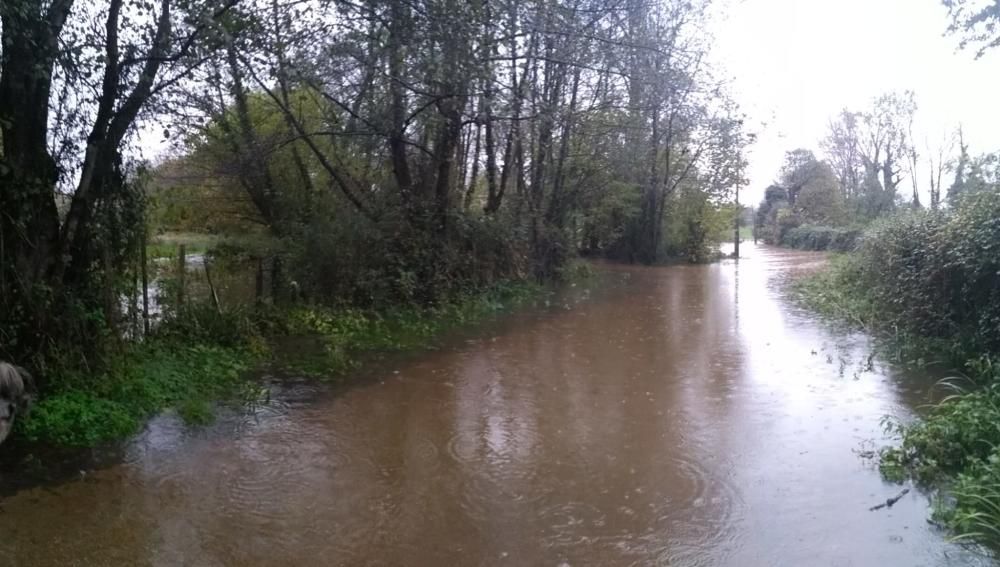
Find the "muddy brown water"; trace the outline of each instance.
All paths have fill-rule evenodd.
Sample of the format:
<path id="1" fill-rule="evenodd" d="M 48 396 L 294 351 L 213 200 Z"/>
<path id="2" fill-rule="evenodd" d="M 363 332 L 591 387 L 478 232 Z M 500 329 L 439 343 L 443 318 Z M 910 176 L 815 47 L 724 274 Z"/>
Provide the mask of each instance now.
<path id="1" fill-rule="evenodd" d="M 600 265 L 601 285 L 555 295 L 546 305 L 524 310 L 447 339 L 439 350 L 376 364 L 352 387 L 335 389 L 296 379 L 274 382 L 274 402 L 253 415 L 230 415 L 206 429 L 187 429 L 170 415 L 157 418 L 125 451 L 123 459 L 56 484 L 22 489 L 0 499 L 0 565 L 49 566 L 89 565 L 222 566 L 430 565 L 920 566 L 987 564 L 985 558 L 950 543 L 928 523 L 928 498 L 915 489 L 889 510 L 869 511 L 871 506 L 897 493 L 859 453 L 884 443 L 879 420 L 888 413 L 906 417 L 928 399 L 930 379 L 867 363 L 869 346 L 864 336 L 834 331 L 784 298 L 780 283 L 793 271 L 817 266 L 821 255 L 744 246 L 745 259 L 712 265 L 651 268 Z"/>

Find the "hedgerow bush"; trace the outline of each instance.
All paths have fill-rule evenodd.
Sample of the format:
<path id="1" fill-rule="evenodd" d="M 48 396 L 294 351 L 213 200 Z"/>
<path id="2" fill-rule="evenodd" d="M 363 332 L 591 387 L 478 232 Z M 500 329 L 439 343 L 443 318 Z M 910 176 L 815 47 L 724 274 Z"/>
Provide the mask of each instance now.
<path id="1" fill-rule="evenodd" d="M 986 192 L 967 197 L 955 210 L 949 212 L 911 211 L 876 222 L 858 242 L 857 256 L 863 284 L 887 324 L 925 337 L 959 339 L 970 352 L 996 352 L 1000 347 L 1000 214 L 1000 192 Z"/>
<path id="2" fill-rule="evenodd" d="M 527 236 L 513 230 L 505 219 L 455 214 L 448 218 L 448 228 L 439 234 L 416 229 L 399 219 L 384 220 L 378 225 L 358 220 L 318 221 L 304 227 L 285 243 L 288 275 L 311 301 L 329 304 L 343 304 L 364 308 L 411 303 L 431 305 L 445 298 L 470 290 L 483 289 L 502 281 L 523 279 L 530 275 Z"/>
<path id="3" fill-rule="evenodd" d="M 969 194 L 948 211 L 907 211 L 876 222 L 861 236 L 854 254 L 831 263 L 830 269 L 802 280 L 796 287 L 806 301 L 826 313 L 854 321 L 886 338 L 895 351 L 932 355 L 962 368 L 962 388 L 932 408 L 921 421 L 908 425 L 889 419 L 886 428 L 899 436 L 900 445 L 883 451 L 880 466 L 885 477 L 896 480 L 911 478 L 923 483 L 939 483 L 950 489 L 934 515 L 962 537 L 974 539 L 1000 550 L 1000 363 L 1000 215 L 1000 192 L 993 190 Z"/>
<path id="4" fill-rule="evenodd" d="M 854 250 L 862 231 L 856 228 L 831 227 L 812 225 L 804 225 L 786 230 L 782 236 L 781 245 L 806 250 L 847 252 Z"/>

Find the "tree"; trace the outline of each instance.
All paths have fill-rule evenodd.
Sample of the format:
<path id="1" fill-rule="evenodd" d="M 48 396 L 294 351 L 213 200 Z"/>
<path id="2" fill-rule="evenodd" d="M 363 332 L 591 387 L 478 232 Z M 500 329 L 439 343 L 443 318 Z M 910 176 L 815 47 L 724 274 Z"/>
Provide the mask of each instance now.
<path id="1" fill-rule="evenodd" d="M 1000 46 L 1000 33 L 998 33 L 998 24 L 1000 24 L 1000 3 L 995 2 L 971 0 L 943 0 L 943 4 L 947 7 L 951 21 L 948 29 L 949 33 L 961 35 L 960 45 L 963 49 L 971 47 L 975 49 L 975 57 L 980 59 L 989 49 Z"/>
<path id="2" fill-rule="evenodd" d="M 780 242 L 780 230 L 778 226 L 779 216 L 789 209 L 788 191 L 780 185 L 774 184 L 766 188 L 764 197 L 757 209 L 756 228 L 761 238 L 768 244 L 776 244 Z"/>
<path id="3" fill-rule="evenodd" d="M 965 190 L 970 162 L 969 149 L 965 141 L 963 129 L 960 126 L 956 134 L 959 154 L 954 165 L 954 179 L 948 191 L 947 196 L 950 204 L 954 205 Z"/>
<path id="4" fill-rule="evenodd" d="M 864 169 L 861 157 L 859 124 L 862 119 L 860 114 L 843 109 L 836 119 L 831 120 L 828 127 L 830 131 L 826 138 L 821 143 L 829 161 L 838 176 L 839 184 L 843 191 L 845 199 L 855 199 L 861 194 Z"/>
<path id="5" fill-rule="evenodd" d="M 784 188 L 790 205 L 795 206 L 799 194 L 816 176 L 820 174 L 819 170 L 826 165 L 819 162 L 811 150 L 801 148 L 786 152 L 785 162 L 779 174 L 779 184 Z"/>
<path id="6" fill-rule="evenodd" d="M 125 180 L 126 168 L 121 149 L 141 112 L 155 96 L 200 63 L 194 48 L 230 5 L 190 1 L 177 6 L 170 0 L 139 4 L 113 0 L 91 9 L 74 11 L 74 0 L 9 0 L 0 5 L 2 60 L 0 67 L 0 186 L 0 241 L 4 258 L 0 265 L 0 327 L 6 335 L 1 342 L 29 352 L 45 344 L 47 336 L 76 331 L 84 344 L 94 336 L 92 329 L 53 323 L 60 314 L 101 307 L 109 323 L 115 309 L 113 294 L 93 292 L 96 284 L 109 290 L 115 270 L 125 263 L 134 233 L 124 227 L 135 227 L 136 197 Z M 58 210 L 64 198 L 68 203 L 64 215 Z"/>
<path id="7" fill-rule="evenodd" d="M 802 223 L 829 226 L 837 226 L 844 223 L 846 214 L 844 198 L 833 169 L 826 162 L 817 162 L 811 169 L 811 174 L 805 181 L 792 208 Z"/>
<path id="8" fill-rule="evenodd" d="M 787 230 L 802 224 L 815 224 L 833 226 L 842 224 L 845 219 L 845 199 L 836 173 L 831 165 L 817 159 L 811 150 L 800 148 L 788 152 L 777 183 L 767 188 L 764 198 L 757 209 L 756 226 L 763 239 L 770 244 L 780 243 Z"/>
<path id="9" fill-rule="evenodd" d="M 964 199 L 971 195 L 987 192 L 994 192 L 1000 190 L 1000 152 L 970 157 L 966 156 L 963 175 L 960 185 L 949 192 L 949 201 L 955 207 Z"/>
<path id="10" fill-rule="evenodd" d="M 551 278 L 588 233 L 609 253 L 644 263 L 662 259 L 667 225 L 705 219 L 722 210 L 733 189 L 743 183 L 744 153 L 750 139 L 737 109 L 706 65 L 706 0 L 609 4 L 600 0 L 373 0 L 306 3 L 292 0 L 159 0 L 151 4 L 104 0 L 81 8 L 74 0 L 9 0 L 0 7 L 2 62 L 0 69 L 0 175 L 5 189 L 0 195 L 0 288 L 4 344 L 46 344 L 53 329 L 95 338 L 113 326 L 116 315 L 115 284 L 132 265 L 143 226 L 143 196 L 134 187 L 129 148 L 137 122 L 150 117 L 165 125 L 180 156 L 156 169 L 158 193 L 174 187 L 195 198 L 229 199 L 231 206 L 203 207 L 242 217 L 236 222 L 211 221 L 214 227 L 254 224 L 273 242 L 275 274 L 283 257 L 311 250 L 302 263 L 350 264 L 356 272 L 400 288 L 400 297 L 431 302 L 461 285 L 480 285 L 503 275 Z M 358 247 L 346 263 L 329 236 L 378 242 L 379 255 Z M 161 211 L 191 223 L 211 222 L 168 198 L 156 199 Z M 58 325 L 51 314 L 77 313 L 79 325 Z M 483 269 L 481 261 L 504 269 Z"/>
<path id="11" fill-rule="evenodd" d="M 944 172 L 949 166 L 950 155 L 953 149 L 954 143 L 954 137 L 950 137 L 945 135 L 937 145 L 932 148 L 929 143 L 927 148 L 928 156 L 929 184 L 930 196 L 930 206 L 932 210 L 937 210 L 940 206 L 943 193 L 943 176 Z"/>
<path id="12" fill-rule="evenodd" d="M 630 259 L 651 262 L 658 258 L 667 203 L 681 185 L 698 177 L 711 145 L 725 145 L 737 155 L 744 148 L 725 141 L 720 118 L 734 113 L 720 88 L 710 84 L 702 55 L 707 47 L 696 30 L 705 13 L 702 3 L 672 1 L 656 5 L 632 2 L 621 8 L 594 1 L 570 4 L 500 0 L 458 4 L 450 0 L 425 0 L 417 6 L 393 0 L 370 0 L 359 4 L 330 3 L 329 12 L 280 23 L 281 33 L 266 32 L 267 25 L 247 25 L 230 30 L 238 61 L 220 65 L 267 95 L 326 175 L 357 210 L 376 225 L 399 209 L 408 228 L 431 236 L 443 248 L 454 235 L 448 227 L 459 210 L 472 212 L 476 203 L 487 217 L 499 217 L 506 205 L 532 242 L 532 262 L 540 278 L 550 274 L 566 255 L 584 193 L 594 182 L 593 160 L 610 160 L 609 166 L 642 193 L 638 215 L 617 221 L 629 224 L 628 241 L 620 246 Z M 285 84 L 307 89 L 334 110 L 321 129 L 306 127 L 282 92 Z M 326 24 L 330 34 L 322 38 L 306 30 Z M 227 97 L 226 104 L 239 108 L 239 98 Z M 245 20 L 252 21 L 255 10 L 247 6 Z M 604 149 L 610 145 L 618 154 L 612 158 Z M 261 34 L 283 41 L 260 40 Z M 588 119 L 599 115 L 606 124 Z"/>
<path id="13" fill-rule="evenodd" d="M 878 216 L 894 209 L 898 186 L 903 178 L 907 161 L 915 157 L 910 133 L 916 108 L 913 92 L 906 91 L 901 93 L 890 93 L 877 97 L 873 102 L 870 110 L 863 112 L 843 111 L 830 125 L 830 132 L 823 144 L 847 197 L 862 216 L 870 218 Z"/>

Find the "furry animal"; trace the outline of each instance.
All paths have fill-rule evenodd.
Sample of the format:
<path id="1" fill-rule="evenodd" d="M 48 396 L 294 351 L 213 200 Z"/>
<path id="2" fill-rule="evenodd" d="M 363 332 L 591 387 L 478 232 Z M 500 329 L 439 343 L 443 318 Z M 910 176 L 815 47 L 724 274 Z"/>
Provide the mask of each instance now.
<path id="1" fill-rule="evenodd" d="M 8 437 L 12 429 L 16 417 L 29 409 L 34 397 L 34 382 L 32 376 L 24 368 L 0 361 L 0 444 Z"/>

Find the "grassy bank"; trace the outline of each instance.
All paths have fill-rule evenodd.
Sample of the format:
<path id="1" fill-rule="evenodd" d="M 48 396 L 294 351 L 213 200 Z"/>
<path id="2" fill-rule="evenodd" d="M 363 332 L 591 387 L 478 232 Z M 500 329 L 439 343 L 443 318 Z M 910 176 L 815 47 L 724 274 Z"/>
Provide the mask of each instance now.
<path id="1" fill-rule="evenodd" d="M 91 446 L 126 437 L 136 432 L 150 416 L 169 408 L 175 408 L 188 422 L 199 423 L 211 420 L 213 402 L 233 395 L 242 383 L 240 377 L 256 357 L 246 348 L 223 347 L 218 345 L 174 343 L 170 341 L 152 341 L 132 348 L 115 362 L 110 369 L 95 377 L 62 376 L 56 389 L 39 401 L 27 417 L 18 422 L 19 435 L 30 442 L 64 446 Z"/>
<path id="2" fill-rule="evenodd" d="M 1000 195 L 989 193 L 975 197 L 950 212 L 911 212 L 878 222 L 861 237 L 856 253 L 833 258 L 826 270 L 806 276 L 794 284 L 794 291 L 806 305 L 832 318 L 866 329 L 876 338 L 880 349 L 895 362 L 916 366 L 932 361 L 954 369 L 955 378 L 942 384 L 952 394 L 926 412 L 918 422 L 907 424 L 888 418 L 886 427 L 898 436 L 899 444 L 881 451 L 880 469 L 887 479 L 899 481 L 911 479 L 923 485 L 940 489 L 941 497 L 934 513 L 935 519 L 963 536 L 1000 550 L 1000 363 L 996 362 L 1000 335 L 1000 260 L 993 252 L 1000 243 Z"/>
<path id="3" fill-rule="evenodd" d="M 369 353 L 424 348 L 448 330 L 474 323 L 542 296 L 547 291 L 537 284 L 516 281 L 461 295 L 432 307 L 400 306 L 382 310 L 301 306 L 278 308 L 270 306 L 221 312 L 196 304 L 168 321 L 145 342 L 125 345 L 105 363 L 106 369 L 96 376 L 82 369 L 55 371 L 43 397 L 27 416 L 17 422 L 17 434 L 23 441 L 52 445 L 86 447 L 123 439 L 137 432 L 151 416 L 172 408 L 191 424 L 211 422 L 215 404 L 254 402 L 263 392 L 246 377 L 248 369 L 275 359 L 271 345 L 292 336 L 314 339 L 322 345 L 322 354 L 278 362 L 318 377 L 342 377 L 361 363 Z"/>
<path id="4" fill-rule="evenodd" d="M 347 308 L 338 309 L 312 306 L 295 307 L 281 313 L 269 322 L 279 337 L 310 337 L 318 339 L 322 348 L 319 353 L 297 353 L 296 359 L 280 361 L 301 372 L 329 378 L 337 378 L 360 365 L 369 353 L 394 352 L 425 348 L 447 331 L 478 322 L 536 299 L 546 293 L 546 287 L 525 282 L 499 284 L 488 289 L 457 296 L 432 308 L 404 305 L 378 311 Z"/>

